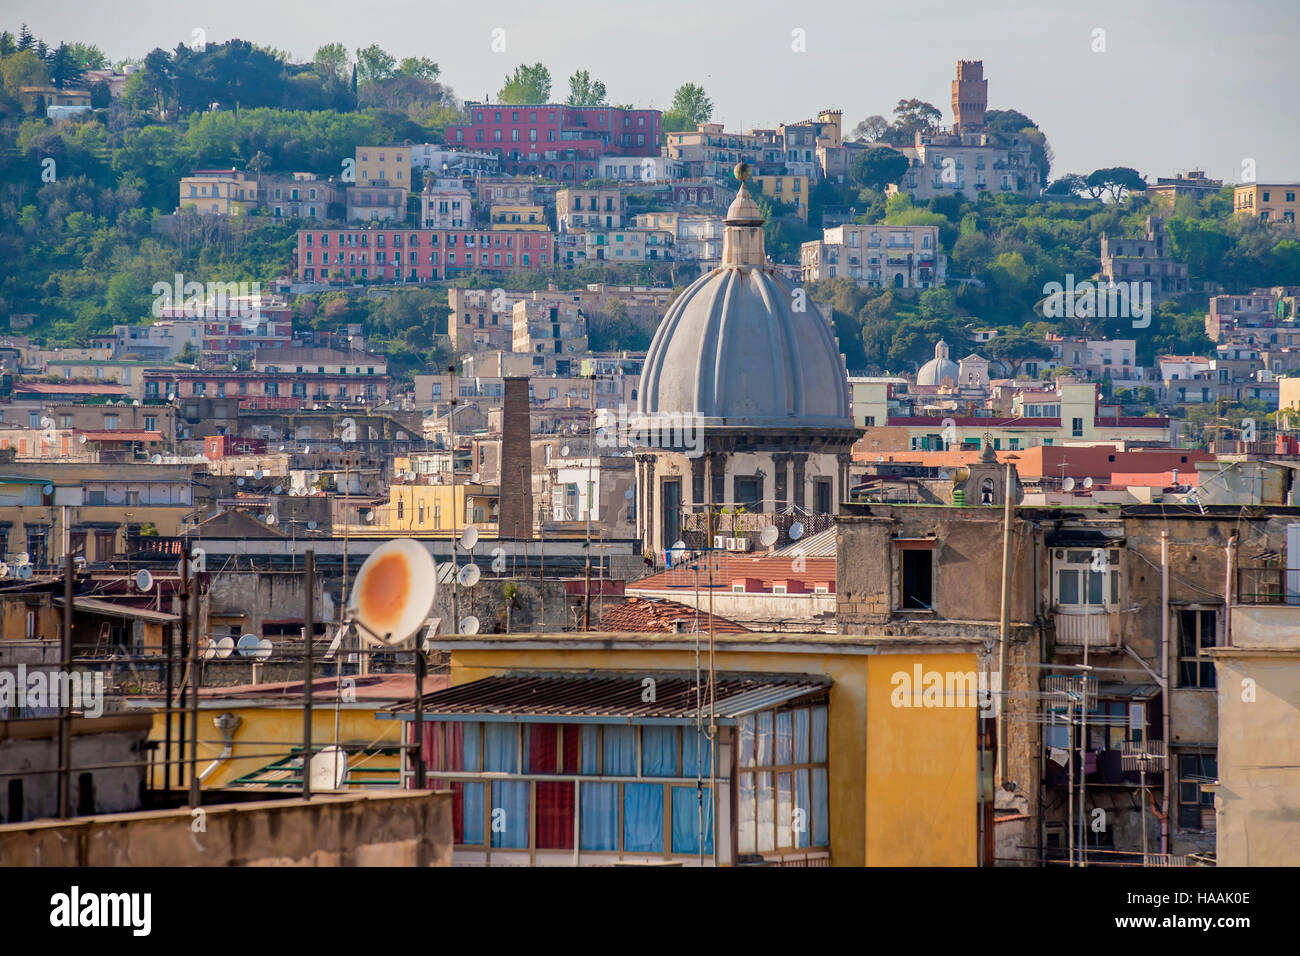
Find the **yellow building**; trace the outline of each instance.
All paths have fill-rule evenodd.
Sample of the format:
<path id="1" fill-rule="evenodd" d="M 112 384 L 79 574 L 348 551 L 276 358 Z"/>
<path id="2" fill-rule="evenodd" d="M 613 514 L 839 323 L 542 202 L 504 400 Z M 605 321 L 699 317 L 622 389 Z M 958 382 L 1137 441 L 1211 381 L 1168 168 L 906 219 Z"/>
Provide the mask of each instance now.
<path id="1" fill-rule="evenodd" d="M 201 214 L 239 215 L 257 208 L 258 202 L 257 182 L 243 172 L 233 169 L 226 170 L 197 170 L 180 181 L 178 206 L 182 209 L 191 209 Z"/>
<path id="2" fill-rule="evenodd" d="M 774 175 L 752 175 L 748 181 L 758 185 L 765 196 L 778 201 L 793 206 L 799 218 L 806 223 L 808 219 L 808 207 L 810 187 L 810 179 L 806 176 Z"/>
<path id="3" fill-rule="evenodd" d="M 1300 183 L 1272 184 L 1249 183 L 1235 186 L 1234 191 L 1234 213 L 1238 216 L 1257 218 L 1262 221 L 1295 223 L 1297 216 L 1298 205 L 1297 196 L 1300 192 Z"/>
<path id="4" fill-rule="evenodd" d="M 543 208 L 540 204 L 517 203 L 519 204 L 498 204 L 491 207 L 490 217 L 491 229 L 506 231 L 544 231 L 548 229 Z"/>
<path id="5" fill-rule="evenodd" d="M 401 187 L 409 190 L 411 177 L 411 157 L 409 147 L 358 146 L 355 152 L 355 185 L 362 186 L 382 185 Z"/>
<path id="6" fill-rule="evenodd" d="M 713 864 L 715 834 L 718 865 L 977 865 L 980 803 L 977 745 L 979 642 L 976 638 L 892 638 L 815 634 L 720 633 L 715 636 L 717 740 L 709 742 L 696 718 L 695 654 L 707 635 L 573 633 L 438 636 L 433 647 L 449 652 L 451 688 L 425 697 L 427 774 L 459 791 L 456 862 L 473 865 L 607 865 L 617 862 L 689 864 Z M 404 705 L 393 712 L 409 728 L 413 711 Z M 715 821 L 709 793 L 720 793 Z M 495 807 L 504 810 L 502 821 L 487 815 Z"/>
<path id="7" fill-rule="evenodd" d="M 348 534 L 358 537 L 448 537 L 459 533 L 469 524 L 473 524 L 482 536 L 495 537 L 497 532 L 499 493 L 498 486 L 475 483 L 443 484 L 412 483 L 393 483 L 389 488 L 389 502 L 373 509 L 373 520 L 362 524 L 349 524 Z"/>
<path id="8" fill-rule="evenodd" d="M 1279 410 L 1287 410 L 1300 413 L 1300 375 L 1278 378 Z"/>

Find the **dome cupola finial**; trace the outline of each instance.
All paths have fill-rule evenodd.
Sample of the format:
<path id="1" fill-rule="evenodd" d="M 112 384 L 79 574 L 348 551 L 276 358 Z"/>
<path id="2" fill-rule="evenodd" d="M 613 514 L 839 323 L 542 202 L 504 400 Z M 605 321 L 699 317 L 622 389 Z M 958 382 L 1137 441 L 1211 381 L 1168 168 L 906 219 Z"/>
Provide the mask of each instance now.
<path id="1" fill-rule="evenodd" d="M 731 204 L 724 220 L 723 248 L 721 262 L 722 268 L 737 267 L 762 266 L 766 264 L 766 258 L 762 226 L 765 221 L 759 207 L 745 185 L 752 174 L 748 163 L 740 162 L 733 168 L 734 176 L 741 184 L 735 199 Z"/>

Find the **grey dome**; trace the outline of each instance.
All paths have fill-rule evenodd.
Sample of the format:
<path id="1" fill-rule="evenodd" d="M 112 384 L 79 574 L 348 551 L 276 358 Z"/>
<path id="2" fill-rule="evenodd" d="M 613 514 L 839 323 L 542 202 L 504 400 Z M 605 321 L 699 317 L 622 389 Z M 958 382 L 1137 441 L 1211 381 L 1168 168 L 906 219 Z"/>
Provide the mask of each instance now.
<path id="1" fill-rule="evenodd" d="M 808 302 L 806 312 L 794 312 L 792 286 L 782 277 L 764 268 L 723 267 L 694 281 L 669 308 L 652 341 L 641 376 L 637 410 L 643 415 L 692 414 L 704 424 L 738 427 L 853 427 L 846 369 L 829 326 L 815 306 Z"/>
<path id="2" fill-rule="evenodd" d="M 946 378 L 955 383 L 959 382 L 960 370 L 959 365 L 949 359 L 949 347 L 942 339 L 935 345 L 935 357 L 921 366 L 917 374 L 916 385 L 921 386 L 941 386 Z"/>

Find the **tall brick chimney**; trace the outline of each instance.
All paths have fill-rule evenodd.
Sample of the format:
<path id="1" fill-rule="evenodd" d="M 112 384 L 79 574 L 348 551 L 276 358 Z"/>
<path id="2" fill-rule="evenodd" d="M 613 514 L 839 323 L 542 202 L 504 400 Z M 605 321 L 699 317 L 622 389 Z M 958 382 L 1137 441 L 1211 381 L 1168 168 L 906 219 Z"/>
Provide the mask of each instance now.
<path id="1" fill-rule="evenodd" d="M 983 75 L 983 65 L 981 60 L 967 61 L 958 61 L 956 77 L 952 84 L 952 108 L 954 116 L 954 132 L 959 133 L 963 131 L 977 129 L 983 126 L 988 103 L 987 82 Z"/>
<path id="2" fill-rule="evenodd" d="M 529 393 L 529 380 L 525 377 L 505 377 L 504 392 L 500 472 L 499 537 L 520 540 L 531 540 L 533 535 L 533 510 L 531 459 L 531 426 Z"/>

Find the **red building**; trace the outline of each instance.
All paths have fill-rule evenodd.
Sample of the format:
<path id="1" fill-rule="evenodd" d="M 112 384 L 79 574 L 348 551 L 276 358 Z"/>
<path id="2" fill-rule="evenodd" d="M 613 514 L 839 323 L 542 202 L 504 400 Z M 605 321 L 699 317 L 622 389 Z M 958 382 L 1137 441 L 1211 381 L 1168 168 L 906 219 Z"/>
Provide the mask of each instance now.
<path id="1" fill-rule="evenodd" d="M 308 230 L 298 232 L 295 269 L 298 281 L 353 282 L 369 280 L 424 282 L 434 281 L 475 272 L 500 273 L 551 268 L 553 261 L 553 234 L 549 231 L 499 231 L 372 229 Z"/>
<path id="2" fill-rule="evenodd" d="M 557 104 L 522 106 L 479 104 L 471 107 L 471 123 L 447 126 L 446 142 L 450 146 L 493 152 L 499 157 L 502 171 L 512 175 L 537 175 L 563 182 L 578 182 L 595 177 L 600 155 L 657 156 L 661 134 L 661 113 L 657 110 L 626 110 L 613 107 L 574 107 Z"/>
<path id="3" fill-rule="evenodd" d="M 204 456 L 213 461 L 229 456 L 240 455 L 254 455 L 265 454 L 267 449 L 267 443 L 265 439 L 243 437 L 228 435 L 216 435 L 204 437 Z"/>

